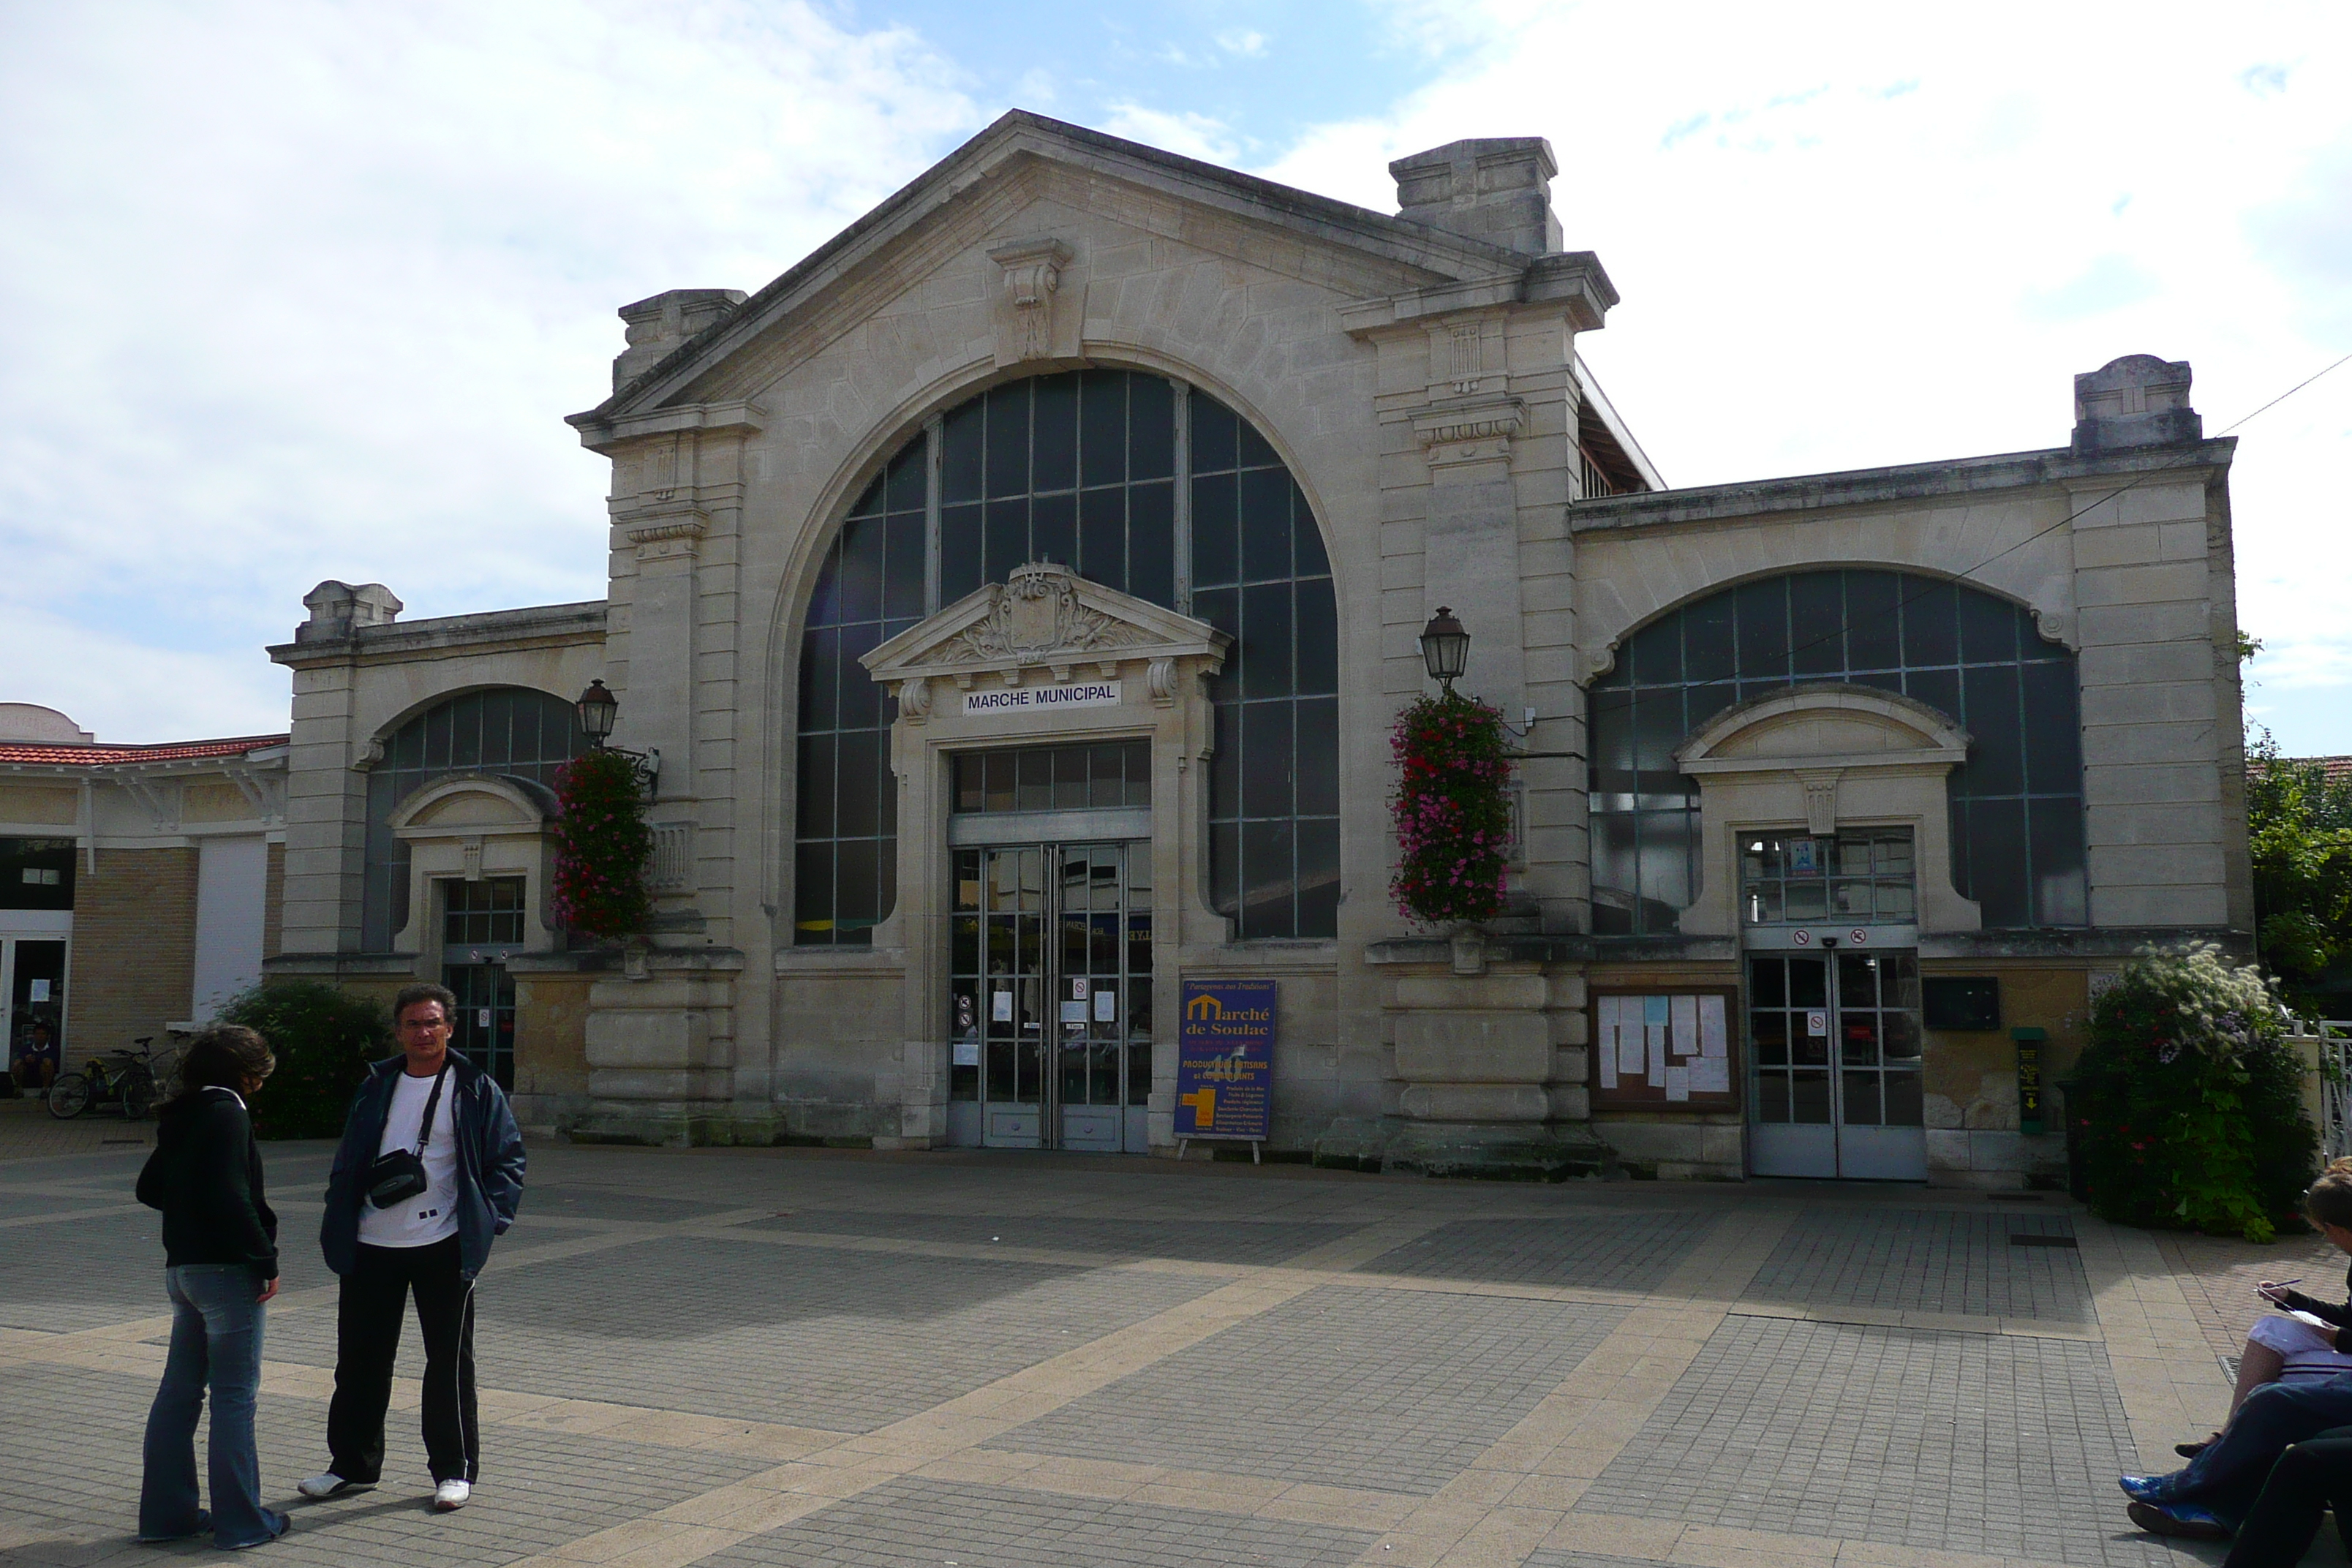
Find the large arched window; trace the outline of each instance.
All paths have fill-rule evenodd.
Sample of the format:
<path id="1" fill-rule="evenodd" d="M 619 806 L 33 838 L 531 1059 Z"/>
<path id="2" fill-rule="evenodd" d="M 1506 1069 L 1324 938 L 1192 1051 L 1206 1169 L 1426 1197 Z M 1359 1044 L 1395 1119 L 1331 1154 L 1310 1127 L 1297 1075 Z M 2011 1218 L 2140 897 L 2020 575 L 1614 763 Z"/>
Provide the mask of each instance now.
<path id="1" fill-rule="evenodd" d="M 394 807 L 418 786 L 443 773 L 477 773 L 513 776 L 552 787 L 557 769 L 589 748 L 572 701 L 541 691 L 520 688 L 494 688 L 453 697 L 410 719 L 385 738 L 383 759 L 369 773 L 362 919 L 362 951 L 386 952 L 409 919 L 410 847 L 393 833 L 390 821 Z"/>
<path id="2" fill-rule="evenodd" d="M 1322 538 L 1297 485 L 1269 445 L 1231 410 L 1196 388 L 1143 373 L 1093 369 L 1005 383 L 951 410 L 897 453 L 857 500 L 823 560 L 808 608 L 801 659 L 793 939 L 802 945 L 863 944 L 892 908 L 896 877 L 894 801 L 886 740 L 893 710 L 856 658 L 929 614 L 1032 560 L 1063 563 L 1093 581 L 1199 617 L 1235 636 L 1235 650 L 1213 690 L 1219 760 L 1211 778 L 1212 900 L 1243 940 L 1335 935 L 1338 885 L 1337 610 Z"/>
<path id="3" fill-rule="evenodd" d="M 1758 579 L 1671 611 L 1628 639 L 1614 668 L 1591 688 L 1593 927 L 1599 935 L 1674 931 L 1698 883 L 1699 786 L 1679 771 L 1672 752 L 1688 733 L 1732 704 L 1798 684 L 1846 681 L 1906 694 L 1956 718 L 1973 738 L 1968 760 L 1948 775 L 1953 885 L 1979 903 L 1987 928 L 2085 923 L 2084 841 L 2075 658 L 2041 637 L 2026 610 L 1964 584 L 1883 570 L 1823 570 Z"/>

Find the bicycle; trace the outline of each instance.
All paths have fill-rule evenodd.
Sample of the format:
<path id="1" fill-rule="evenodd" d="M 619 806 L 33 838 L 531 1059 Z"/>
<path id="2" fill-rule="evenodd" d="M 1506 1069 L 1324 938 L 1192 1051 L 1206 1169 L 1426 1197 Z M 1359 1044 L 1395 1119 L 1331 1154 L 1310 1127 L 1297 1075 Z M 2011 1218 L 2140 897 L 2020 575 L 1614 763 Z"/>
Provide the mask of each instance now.
<path id="1" fill-rule="evenodd" d="M 157 1051 L 150 1036 L 135 1039 L 136 1051 L 122 1051 L 89 1060 L 79 1070 L 60 1076 L 50 1087 L 46 1100 L 50 1115 L 60 1120 L 74 1119 L 93 1104 L 118 1104 L 126 1121 L 143 1117 L 159 1099 L 171 1079 L 176 1077 L 176 1062 L 167 1061 L 160 1081 L 156 1068 Z"/>

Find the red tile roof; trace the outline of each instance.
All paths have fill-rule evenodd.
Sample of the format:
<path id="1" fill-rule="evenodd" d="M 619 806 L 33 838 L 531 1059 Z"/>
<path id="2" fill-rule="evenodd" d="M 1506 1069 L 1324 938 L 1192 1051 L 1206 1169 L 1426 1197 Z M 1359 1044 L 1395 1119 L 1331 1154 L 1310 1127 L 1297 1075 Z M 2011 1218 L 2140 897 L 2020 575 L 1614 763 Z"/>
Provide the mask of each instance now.
<path id="1" fill-rule="evenodd" d="M 141 745 L 37 743 L 0 742 L 0 766 L 14 764 L 89 766 L 160 763 L 230 756 L 287 743 L 289 735 L 280 734 Z"/>
<path id="2" fill-rule="evenodd" d="M 2330 783 L 2352 782 L 2352 754 L 2305 759 L 2303 760 L 2320 765 Z"/>

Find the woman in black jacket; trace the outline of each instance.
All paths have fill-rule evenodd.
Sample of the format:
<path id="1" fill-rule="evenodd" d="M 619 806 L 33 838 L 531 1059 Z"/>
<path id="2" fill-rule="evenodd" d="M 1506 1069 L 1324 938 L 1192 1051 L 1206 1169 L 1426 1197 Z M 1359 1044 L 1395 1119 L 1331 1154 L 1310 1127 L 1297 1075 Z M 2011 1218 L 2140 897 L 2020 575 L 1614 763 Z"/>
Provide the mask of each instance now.
<path id="1" fill-rule="evenodd" d="M 139 1201 L 163 1213 L 163 1232 L 173 1321 L 167 1365 L 146 1426 L 139 1533 L 142 1542 L 177 1540 L 210 1530 L 216 1546 L 236 1549 L 273 1541 L 289 1526 L 286 1513 L 261 1506 L 254 1421 L 261 1361 L 264 1304 L 278 1292 L 277 1219 L 266 1202 L 262 1165 L 245 1102 L 274 1069 L 274 1057 L 258 1033 L 240 1026 L 220 1026 L 198 1035 L 183 1060 L 183 1091 L 161 1109 L 156 1147 L 136 1184 Z M 211 1512 L 200 1509 L 193 1442 L 208 1384 L 213 1404 L 208 1458 Z"/>

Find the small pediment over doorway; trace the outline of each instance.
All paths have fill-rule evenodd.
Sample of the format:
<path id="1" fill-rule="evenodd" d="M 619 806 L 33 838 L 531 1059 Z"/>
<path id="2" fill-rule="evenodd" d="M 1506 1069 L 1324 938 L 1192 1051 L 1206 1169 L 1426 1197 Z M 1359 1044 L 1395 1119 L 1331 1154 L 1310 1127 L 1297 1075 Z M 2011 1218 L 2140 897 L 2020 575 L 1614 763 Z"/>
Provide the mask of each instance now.
<path id="1" fill-rule="evenodd" d="M 1153 700 L 1163 706 L 1175 700 L 1180 662 L 1207 675 L 1220 671 L 1232 637 L 1203 622 L 1080 577 L 1066 565 L 1034 562 L 1011 571 L 1004 583 L 985 585 L 860 657 L 872 679 L 893 689 L 905 716 L 919 722 L 929 710 L 929 685 L 944 680 L 965 691 L 979 687 L 1064 686 L 1087 679 L 1117 680 L 1124 665 L 1143 663 Z"/>

